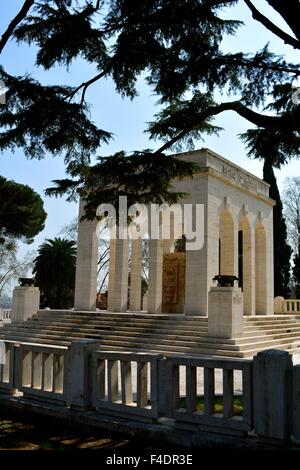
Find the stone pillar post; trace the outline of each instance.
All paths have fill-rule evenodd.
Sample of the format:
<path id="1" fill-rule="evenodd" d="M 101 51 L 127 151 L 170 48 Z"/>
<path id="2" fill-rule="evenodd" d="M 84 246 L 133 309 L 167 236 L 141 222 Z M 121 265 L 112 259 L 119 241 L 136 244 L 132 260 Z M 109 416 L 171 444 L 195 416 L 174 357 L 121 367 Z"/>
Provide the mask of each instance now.
<path id="1" fill-rule="evenodd" d="M 290 418 L 290 412 L 292 404 L 292 375 L 293 367 L 291 355 L 287 351 L 277 350 L 260 351 L 254 358 L 253 365 L 253 399 L 254 421 L 254 428 L 257 435 L 263 440 L 285 441 L 289 440 L 292 426 Z"/>
<path id="2" fill-rule="evenodd" d="M 74 304 L 75 310 L 89 310 L 91 311 L 96 309 L 97 272 L 98 254 L 98 239 L 96 233 L 97 220 L 89 221 L 85 220 L 81 221 L 81 218 L 84 214 L 84 201 L 81 199 L 79 209 L 78 231 L 77 248 L 76 276 L 75 287 L 75 302 Z"/>
<path id="3" fill-rule="evenodd" d="M 127 312 L 128 294 L 128 239 L 121 239 L 117 238 L 115 241 L 115 257 L 114 280 L 113 307 L 113 311 L 118 312 Z"/>
<path id="4" fill-rule="evenodd" d="M 67 402 L 71 408 L 80 409 L 87 409 L 90 400 L 89 365 L 90 364 L 89 355 L 101 345 L 97 340 L 80 339 L 71 343 L 68 349 L 68 352 L 66 356 L 64 370 L 64 388 Z"/>
<path id="5" fill-rule="evenodd" d="M 114 238 L 111 238 L 110 241 L 109 262 L 109 270 L 108 291 L 108 302 L 107 309 L 111 312 L 114 308 L 114 301 L 115 279 L 115 253 L 116 247 Z"/>
<path id="6" fill-rule="evenodd" d="M 298 364 L 293 367 L 293 398 L 292 419 L 293 423 L 292 432 L 294 439 L 299 445 L 300 441 L 300 365 Z"/>
<path id="7" fill-rule="evenodd" d="M 284 314 L 284 297 L 280 296 L 278 296 L 274 298 L 274 313 L 277 314 L 281 315 Z"/>
<path id="8" fill-rule="evenodd" d="M 141 274 L 142 268 L 142 238 L 133 239 L 131 243 L 131 263 L 130 286 L 130 310 L 137 311 L 141 311 L 141 284 L 142 278 Z"/>
<path id="9" fill-rule="evenodd" d="M 40 292 L 38 287 L 30 286 L 18 286 L 14 288 L 13 295 L 12 307 L 11 320 L 12 323 L 18 323 L 23 322 L 34 315 L 39 310 L 40 298 Z"/>
<path id="10" fill-rule="evenodd" d="M 208 326 L 208 335 L 214 337 L 228 338 L 228 339 L 240 337 L 243 335 L 243 295 L 239 287 L 223 287 L 219 286 L 210 288 L 209 297 Z"/>
<path id="11" fill-rule="evenodd" d="M 148 299 L 148 313 L 160 313 L 162 304 L 162 278 L 163 256 L 163 240 L 149 239 L 149 276 Z"/>

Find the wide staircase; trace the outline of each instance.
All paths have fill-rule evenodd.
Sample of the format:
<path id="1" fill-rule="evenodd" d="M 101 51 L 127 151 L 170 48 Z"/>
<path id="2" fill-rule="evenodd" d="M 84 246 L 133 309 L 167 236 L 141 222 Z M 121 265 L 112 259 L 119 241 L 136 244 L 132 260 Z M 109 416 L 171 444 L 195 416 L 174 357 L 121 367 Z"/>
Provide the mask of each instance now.
<path id="1" fill-rule="evenodd" d="M 261 350 L 274 348 L 287 350 L 292 353 L 300 352 L 300 316 L 294 315 L 258 316 L 244 317 L 244 333 L 239 339 L 224 339 L 209 337 L 207 333 L 208 325 L 207 317 L 176 315 L 153 315 L 145 313 L 113 313 L 105 311 L 89 312 L 42 310 L 25 322 L 6 325 L 0 329 L 0 339 L 39 344 L 68 345 L 73 341 L 80 338 L 90 338 L 99 340 L 101 350 L 130 351 L 143 351 L 167 354 L 181 353 L 193 355 L 205 355 L 224 356 L 240 358 L 251 357 Z"/>

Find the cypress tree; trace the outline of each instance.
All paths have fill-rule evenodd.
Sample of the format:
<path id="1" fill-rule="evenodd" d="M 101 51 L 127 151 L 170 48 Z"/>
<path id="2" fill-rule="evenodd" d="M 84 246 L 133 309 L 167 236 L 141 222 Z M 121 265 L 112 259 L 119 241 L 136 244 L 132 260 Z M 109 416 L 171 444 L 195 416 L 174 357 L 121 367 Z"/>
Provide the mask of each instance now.
<path id="1" fill-rule="evenodd" d="M 274 172 L 273 167 L 269 162 L 265 160 L 263 170 L 263 178 L 270 186 L 269 195 L 276 203 L 273 210 L 273 222 L 274 244 L 274 296 L 280 296 L 287 297 L 289 292 L 290 272 L 290 259 L 292 251 L 291 248 L 287 242 L 287 231 L 285 219 L 283 215 L 283 207 Z"/>

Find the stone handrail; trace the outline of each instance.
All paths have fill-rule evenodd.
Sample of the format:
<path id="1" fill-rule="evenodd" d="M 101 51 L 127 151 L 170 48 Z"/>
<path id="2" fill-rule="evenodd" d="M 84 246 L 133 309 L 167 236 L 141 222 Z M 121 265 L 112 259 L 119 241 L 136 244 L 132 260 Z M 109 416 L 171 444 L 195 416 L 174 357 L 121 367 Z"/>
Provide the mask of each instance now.
<path id="1" fill-rule="evenodd" d="M 154 419 L 158 417 L 158 362 L 161 356 L 160 355 L 139 353 L 124 353 L 104 351 L 97 351 L 92 354 L 91 376 L 92 390 L 92 406 L 100 412 L 106 410 L 108 410 L 122 414 L 146 417 Z"/>
<path id="2" fill-rule="evenodd" d="M 291 314 L 300 314 L 300 300 L 298 299 L 287 299 L 289 300 L 284 300 L 284 308 L 283 306 L 284 313 Z"/>
<path id="3" fill-rule="evenodd" d="M 40 399 L 42 398 L 65 401 L 64 391 L 64 373 L 65 357 L 68 350 L 66 347 L 53 347 L 49 345 L 44 345 L 20 344 L 15 350 L 16 357 L 15 374 L 15 386 L 18 390 L 23 392 L 24 397 L 30 398 L 35 397 Z"/>
<path id="4" fill-rule="evenodd" d="M 14 382 L 15 379 L 14 374 L 15 357 L 14 357 L 16 345 L 11 341 L 1 341 L 0 346 L 0 393 L 1 390 L 9 393 L 13 393 L 15 389 Z"/>
<path id="5" fill-rule="evenodd" d="M 168 405 L 166 411 L 166 416 L 175 419 L 179 422 L 185 422 L 202 425 L 215 427 L 219 427 L 246 431 L 252 429 L 252 387 L 251 377 L 252 371 L 252 361 L 235 359 L 225 359 L 195 358 L 183 356 L 184 357 L 167 357 L 166 362 L 168 378 L 166 382 L 167 387 L 166 394 L 169 398 L 166 402 Z M 243 417 L 235 416 L 234 411 L 234 371 L 241 371 L 242 377 L 243 403 Z M 223 395 L 222 399 L 223 409 L 223 413 L 216 413 L 215 408 L 216 393 L 215 392 L 215 369 L 222 369 L 223 373 Z M 197 401 L 199 397 L 197 393 L 197 383 L 199 379 L 199 373 L 203 373 L 204 383 L 203 397 L 204 405 L 204 411 L 197 411 Z M 185 397 L 180 397 L 180 376 L 182 372 L 185 379 L 186 390 Z"/>
<path id="6" fill-rule="evenodd" d="M 249 431 L 260 439 L 287 442 L 292 439 L 300 444 L 300 365 L 293 365 L 292 357 L 288 352 L 280 350 L 269 350 L 258 353 L 253 360 L 237 359 L 177 356 L 109 351 L 100 351 L 98 340 L 75 340 L 68 348 L 0 340 L 0 395 L 16 403 L 26 397 L 25 405 L 38 404 L 40 412 L 49 413 L 49 405 L 71 419 L 79 416 L 81 423 L 106 423 L 112 421 L 116 423 L 127 423 L 127 429 L 139 428 L 150 422 L 152 431 L 168 418 L 168 425 L 164 428 L 164 432 L 196 433 L 201 432 L 246 436 Z M 217 396 L 215 384 L 215 369 L 221 370 L 223 375 L 222 393 Z M 242 395 L 242 416 L 236 416 L 234 409 L 235 390 Z M 242 390 L 237 390 L 235 383 L 236 370 L 242 377 Z M 197 386 L 199 373 L 203 373 L 204 387 L 200 394 Z M 216 398 L 222 403 L 222 413 L 215 409 Z M 72 409 L 76 409 L 79 413 L 72 414 Z M 197 407 L 200 403 L 201 411 Z"/>
<path id="7" fill-rule="evenodd" d="M 291 315 L 296 314 L 294 315 L 300 314 L 300 299 L 285 299 L 279 296 L 274 298 L 274 313 L 277 314 L 289 314 Z"/>
<path id="8" fill-rule="evenodd" d="M 0 321 L 11 320 L 11 309 L 1 309 L 0 307 Z"/>
<path id="9" fill-rule="evenodd" d="M 19 392 L 23 392 L 24 397 L 51 400 L 64 400 L 64 366 L 65 356 L 68 350 L 66 347 L 53 347 L 50 345 L 41 345 L 25 343 L 16 343 L 8 341 L 1 341 L 2 345 L 5 349 L 5 363 L 0 366 L 0 389 L 15 391 L 16 388 Z"/>

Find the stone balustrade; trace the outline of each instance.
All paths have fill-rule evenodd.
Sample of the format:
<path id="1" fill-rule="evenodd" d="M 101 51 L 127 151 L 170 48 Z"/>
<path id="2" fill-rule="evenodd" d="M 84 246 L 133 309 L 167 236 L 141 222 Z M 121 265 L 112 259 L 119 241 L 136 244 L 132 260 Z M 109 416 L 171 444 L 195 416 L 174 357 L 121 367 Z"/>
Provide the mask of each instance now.
<path id="1" fill-rule="evenodd" d="M 284 313 L 289 314 L 300 314 L 300 299 L 287 299 L 289 300 L 284 300 Z"/>
<path id="2" fill-rule="evenodd" d="M 0 321 L 5 322 L 7 322 L 11 320 L 11 309 L 4 309 L 0 308 Z"/>
<path id="3" fill-rule="evenodd" d="M 0 401 L 10 401 L 14 404 L 21 402 L 23 406 L 33 407 L 41 413 L 54 414 L 85 423 L 96 423 L 100 426 L 112 422 L 125 429 L 148 429 L 159 432 L 170 433 L 170 442 L 174 431 L 194 436 L 200 432 L 218 435 L 242 436 L 276 443 L 289 442 L 300 443 L 300 365 L 293 365 L 291 354 L 285 351 L 271 350 L 259 352 L 253 360 L 225 359 L 179 355 L 164 356 L 157 354 L 101 351 L 97 340 L 76 340 L 68 347 L 0 341 Z M 239 397 L 240 409 L 237 413 L 235 401 Z"/>
<path id="4" fill-rule="evenodd" d="M 252 392 L 251 387 L 252 361 L 235 359 L 223 359 L 219 360 L 208 358 L 166 357 L 166 370 L 168 375 L 166 393 L 169 398 L 166 402 L 166 416 L 174 419 L 178 422 L 196 424 L 197 426 L 203 425 L 217 429 L 218 427 L 239 430 L 251 430 L 252 426 Z M 223 389 L 221 394 L 223 409 L 222 413 L 216 412 L 215 407 L 216 398 L 215 369 L 222 369 Z M 234 400 L 235 394 L 243 395 L 243 416 L 235 416 L 234 409 Z M 204 410 L 198 411 L 197 407 L 199 396 L 199 382 L 203 383 L 203 392 L 199 397 L 203 396 Z M 237 391 L 234 382 L 234 371 L 241 371 L 241 377 L 239 381 L 239 388 L 242 384 L 242 388 Z M 185 379 L 185 396 L 181 395 L 180 390 L 183 379 Z"/>
<path id="5" fill-rule="evenodd" d="M 158 363 L 160 356 L 154 354 L 106 352 L 97 351 L 92 354 L 91 380 L 92 384 L 92 406 L 100 412 L 104 412 L 108 410 L 122 415 L 139 417 L 158 418 Z"/>
<path id="6" fill-rule="evenodd" d="M 21 344 L 15 348 L 16 360 L 16 381 L 15 386 L 19 391 L 23 392 L 24 397 L 35 397 L 65 401 L 64 388 L 64 373 L 65 357 L 68 350 L 66 347 L 61 347 L 43 346 L 27 344 Z"/>
<path id="7" fill-rule="evenodd" d="M 274 298 L 274 313 L 277 314 L 284 314 L 295 315 L 300 314 L 300 299 L 285 299 L 279 296 Z"/>
<path id="8" fill-rule="evenodd" d="M 10 341 L 1 341 L 0 344 L 0 394 L 2 390 L 6 393 L 14 393 L 15 389 L 14 383 L 15 381 L 14 371 L 15 359 L 14 355 L 15 353 L 15 344 Z"/>

